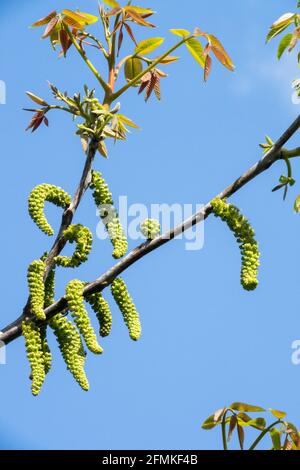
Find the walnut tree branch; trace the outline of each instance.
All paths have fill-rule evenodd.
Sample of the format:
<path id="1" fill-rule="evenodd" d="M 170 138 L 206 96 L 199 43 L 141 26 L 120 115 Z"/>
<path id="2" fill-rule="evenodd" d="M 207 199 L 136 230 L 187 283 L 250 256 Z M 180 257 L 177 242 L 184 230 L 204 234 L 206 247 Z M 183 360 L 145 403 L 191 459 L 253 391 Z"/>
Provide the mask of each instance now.
<path id="1" fill-rule="evenodd" d="M 117 277 L 142 258 L 153 251 L 164 245 L 185 231 L 201 222 L 210 215 L 212 209 L 209 202 L 201 210 L 185 221 L 170 231 L 151 241 L 144 243 L 136 248 L 104 274 L 100 277 L 86 286 L 84 293 L 87 294 L 103 291 Z M 291 125 L 278 140 L 267 154 L 234 182 L 217 196 L 221 198 L 227 198 L 233 195 L 249 182 L 268 169 L 276 162 L 284 157 L 285 153 L 283 149 L 284 146 L 300 127 L 300 114 Z M 22 334 L 22 323 L 23 315 L 21 317 L 3 329 L 0 335 L 0 340 L 7 345 Z M 65 310 L 67 306 L 66 298 L 62 298 L 46 309 L 45 312 L 48 320 L 56 314 Z"/>

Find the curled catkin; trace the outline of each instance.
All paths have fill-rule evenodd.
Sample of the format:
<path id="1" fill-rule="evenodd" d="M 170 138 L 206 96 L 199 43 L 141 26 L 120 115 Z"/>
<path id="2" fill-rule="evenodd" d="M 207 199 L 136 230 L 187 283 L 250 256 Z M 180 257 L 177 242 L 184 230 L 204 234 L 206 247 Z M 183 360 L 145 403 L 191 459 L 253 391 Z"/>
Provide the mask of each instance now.
<path id="1" fill-rule="evenodd" d="M 67 368 L 84 391 L 89 391 L 89 383 L 84 370 L 85 359 L 86 355 L 83 346 L 80 335 L 76 327 L 61 314 L 58 314 L 49 321 L 49 325 L 53 330 L 55 335 L 63 358 L 66 364 Z"/>
<path id="2" fill-rule="evenodd" d="M 46 317 L 44 311 L 45 289 L 44 282 L 44 276 L 46 268 L 45 263 L 41 260 L 34 260 L 29 266 L 27 275 L 28 283 L 30 298 L 30 304 L 32 313 L 40 320 L 46 320 Z"/>
<path id="3" fill-rule="evenodd" d="M 112 323 L 112 315 L 109 306 L 108 302 L 104 299 L 102 293 L 96 293 L 88 295 L 86 300 L 92 307 L 98 319 L 100 326 L 100 333 L 101 337 L 105 337 L 109 335 L 111 331 Z"/>
<path id="4" fill-rule="evenodd" d="M 84 298 L 83 294 L 84 288 L 84 283 L 78 280 L 73 280 L 68 283 L 66 290 L 66 299 L 68 303 L 68 307 L 77 326 L 84 339 L 87 346 L 90 351 L 96 354 L 100 354 L 104 351 L 98 343 L 96 335 L 94 330 L 91 324 L 89 316 L 84 304 Z"/>
<path id="5" fill-rule="evenodd" d="M 70 268 L 74 268 L 79 266 L 87 260 L 92 248 L 92 235 L 89 229 L 80 224 L 75 225 L 71 225 L 65 230 L 63 234 L 66 241 L 72 243 L 76 242 L 76 248 L 74 253 L 72 257 L 60 256 L 55 257 L 54 261 L 58 265 L 64 267 Z"/>
<path id="6" fill-rule="evenodd" d="M 249 222 L 234 205 L 229 204 L 224 200 L 217 198 L 211 202 L 212 209 L 215 216 L 221 218 L 228 226 L 236 238 L 239 244 L 242 258 L 241 279 L 241 283 L 244 289 L 250 291 L 255 289 L 258 284 L 258 278 L 257 280 L 260 255 L 257 242 L 255 239 L 255 233 Z"/>
<path id="7" fill-rule="evenodd" d="M 138 313 L 131 297 L 128 291 L 125 283 L 123 279 L 118 278 L 113 281 L 111 288 L 112 294 L 123 316 L 125 322 L 128 328 L 131 339 L 135 341 L 139 340 L 141 333 L 141 325 Z"/>
<path id="8" fill-rule="evenodd" d="M 128 242 L 116 210 L 113 206 L 113 202 L 112 195 L 107 184 L 103 178 L 101 173 L 94 171 L 93 170 L 91 188 L 94 190 L 93 195 L 95 203 L 99 209 L 100 215 L 108 233 L 113 246 L 114 247 L 113 256 L 116 259 L 122 258 L 126 254 L 128 247 Z"/>
<path id="9" fill-rule="evenodd" d="M 61 188 L 53 185 L 47 184 L 41 184 L 33 189 L 29 197 L 28 203 L 28 207 L 29 213 L 32 219 L 41 230 L 47 235 L 51 236 L 55 233 L 52 228 L 48 222 L 45 216 L 44 211 L 45 201 L 50 202 L 61 208 L 66 209 L 70 205 L 71 201 L 71 197 Z"/>
<path id="10" fill-rule="evenodd" d="M 32 389 L 32 394 L 36 397 L 40 392 L 40 391 L 45 379 L 46 371 L 45 372 L 46 367 L 44 359 L 43 344 L 41 332 L 38 326 L 32 321 L 23 321 L 22 326 L 22 333 L 25 339 L 25 344 L 27 355 L 30 365 L 31 369 Z"/>
<path id="11" fill-rule="evenodd" d="M 141 224 L 140 228 L 142 233 L 148 240 L 152 240 L 153 239 L 160 234 L 161 229 L 159 221 L 155 219 L 147 219 Z"/>

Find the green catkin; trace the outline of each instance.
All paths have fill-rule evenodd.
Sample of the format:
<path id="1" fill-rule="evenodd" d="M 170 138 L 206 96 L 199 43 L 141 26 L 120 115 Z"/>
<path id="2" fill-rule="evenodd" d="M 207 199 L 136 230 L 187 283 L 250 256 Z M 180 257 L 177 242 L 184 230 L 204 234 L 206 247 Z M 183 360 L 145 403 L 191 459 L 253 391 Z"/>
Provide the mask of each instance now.
<path id="1" fill-rule="evenodd" d="M 147 219 L 141 224 L 140 228 L 141 232 L 148 240 L 152 240 L 153 239 L 160 234 L 161 229 L 159 221 L 155 219 Z"/>
<path id="2" fill-rule="evenodd" d="M 108 302 L 104 299 L 102 293 L 98 293 L 87 295 L 87 301 L 92 307 L 98 319 L 100 326 L 100 337 L 106 337 L 110 335 L 112 324 L 112 315 L 109 306 Z"/>
<path id="3" fill-rule="evenodd" d="M 96 334 L 91 324 L 89 316 L 84 304 L 84 298 L 83 293 L 85 284 L 78 280 L 73 280 L 68 283 L 66 290 L 66 299 L 68 303 L 68 307 L 74 320 L 76 325 L 83 337 L 87 346 L 90 351 L 96 354 L 101 354 L 103 351 L 97 340 Z"/>
<path id="4" fill-rule="evenodd" d="M 48 344 L 47 337 L 47 325 L 44 325 L 40 327 L 41 340 L 42 344 L 43 361 L 44 363 L 45 374 L 48 374 L 51 368 L 52 364 L 52 357 L 50 349 Z"/>
<path id="5" fill-rule="evenodd" d="M 42 338 L 41 332 L 39 327 L 32 321 L 22 321 L 22 333 L 25 339 L 25 345 L 28 359 L 30 364 L 31 370 L 32 387 L 31 387 L 33 396 L 37 396 L 40 392 L 41 388 L 44 382 L 46 373 L 46 368 L 44 360 L 44 356 Z"/>
<path id="6" fill-rule="evenodd" d="M 62 314 L 58 314 L 49 321 L 49 325 L 53 330 L 55 335 L 63 358 L 66 364 L 67 368 L 84 391 L 89 391 L 89 384 L 84 368 L 86 355 L 83 346 L 80 335 L 74 324 L 66 319 Z"/>
<path id="7" fill-rule="evenodd" d="M 38 320 L 47 320 L 44 312 L 44 303 L 45 295 L 44 276 L 46 268 L 45 263 L 41 260 L 34 260 L 29 266 L 27 275 L 28 283 L 30 298 L 30 302 L 31 310 Z"/>
<path id="8" fill-rule="evenodd" d="M 103 178 L 101 173 L 93 170 L 91 188 L 94 190 L 93 195 L 95 203 L 100 210 L 100 216 L 104 223 L 113 246 L 114 247 L 113 256 L 116 259 L 122 258 L 126 254 L 128 247 L 128 242 L 116 210 L 114 209 L 112 195 L 107 184 Z"/>
<path id="9" fill-rule="evenodd" d="M 53 185 L 47 184 L 41 184 L 33 189 L 29 196 L 28 205 L 29 214 L 32 219 L 41 230 L 47 235 L 52 236 L 54 232 L 51 226 L 48 222 L 45 216 L 44 211 L 45 201 L 50 202 L 61 208 L 66 209 L 70 205 L 71 201 L 71 197 L 61 188 Z"/>
<path id="10" fill-rule="evenodd" d="M 76 242 L 76 248 L 74 253 L 72 257 L 61 256 L 57 256 L 54 260 L 57 265 L 68 268 L 74 268 L 79 266 L 87 260 L 92 248 L 92 234 L 88 228 L 80 224 L 70 226 L 63 233 L 65 240 L 71 243 Z"/>
<path id="11" fill-rule="evenodd" d="M 51 305 L 55 302 L 55 269 L 52 269 L 49 273 L 45 283 L 45 291 L 44 304 L 45 308 L 49 307 Z"/>
<path id="12" fill-rule="evenodd" d="M 118 278 L 113 281 L 111 288 L 112 294 L 123 316 L 125 322 L 128 328 L 131 339 L 135 341 L 139 340 L 141 335 L 141 325 L 138 313 L 131 297 L 128 291 L 125 283 L 123 279 Z"/>
<path id="13" fill-rule="evenodd" d="M 255 239 L 255 232 L 248 221 L 234 205 L 229 204 L 224 200 L 217 198 L 211 202 L 212 209 L 215 216 L 221 218 L 233 232 L 239 244 L 242 258 L 241 279 L 241 283 L 244 289 L 250 291 L 255 289 L 258 285 L 258 278 L 257 280 L 260 255 L 257 241 Z"/>

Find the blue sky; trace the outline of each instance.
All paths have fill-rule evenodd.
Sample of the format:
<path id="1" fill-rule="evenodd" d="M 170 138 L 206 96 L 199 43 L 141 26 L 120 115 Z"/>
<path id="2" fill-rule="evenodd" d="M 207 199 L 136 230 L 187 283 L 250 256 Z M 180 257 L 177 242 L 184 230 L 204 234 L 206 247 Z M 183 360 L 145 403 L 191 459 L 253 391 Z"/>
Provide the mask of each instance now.
<path id="1" fill-rule="evenodd" d="M 54 366 L 39 397 L 34 399 L 30 393 L 29 372 L 22 338 L 7 348 L 7 365 L 0 366 L 1 388 L 0 449 L 214 449 L 220 447 L 220 434 L 202 431 L 200 424 L 212 411 L 237 400 L 286 410 L 291 421 L 300 426 L 300 368 L 291 363 L 292 341 L 300 339 L 299 302 L 299 243 L 300 219 L 292 210 L 294 198 L 299 190 L 299 171 L 295 160 L 295 175 L 298 180 L 286 202 L 270 191 L 284 170 L 280 163 L 242 190 L 232 199 L 250 219 L 255 227 L 262 255 L 259 288 L 253 293 L 244 292 L 239 283 L 239 252 L 231 233 L 217 220 L 210 217 L 205 226 L 205 245 L 201 251 L 187 252 L 183 241 L 173 241 L 129 269 L 124 277 L 140 311 L 143 325 L 143 338 L 136 344 L 130 342 L 119 312 L 112 304 L 114 326 L 112 336 L 102 342 L 105 349 L 103 357 L 88 357 L 87 367 L 92 390 L 87 394 L 82 392 L 65 369 L 54 340 L 50 339 L 54 357 Z M 97 159 L 95 167 L 103 172 L 115 196 L 127 195 L 129 203 L 167 203 L 194 204 L 207 202 L 261 156 L 258 145 L 267 133 L 276 139 L 298 114 L 298 107 L 291 102 L 291 81 L 299 75 L 294 58 L 286 57 L 279 63 L 276 58 L 276 44 L 264 45 L 265 35 L 271 22 L 286 11 L 294 11 L 296 2 L 291 0 L 235 0 L 214 2 L 193 0 L 187 3 L 153 0 L 159 34 L 167 34 L 167 43 L 172 44 L 175 38 L 165 32 L 170 28 L 191 28 L 198 26 L 219 36 L 237 65 L 234 75 L 215 63 L 209 82 L 204 86 L 201 71 L 183 48 L 180 52 L 182 62 L 168 67 L 169 79 L 162 82 L 163 98 L 161 104 L 152 100 L 146 105 L 133 89 L 122 101 L 122 111 L 140 124 L 142 130 L 132 133 L 127 143 L 110 146 L 110 160 Z M 83 155 L 71 121 L 65 114 L 51 114 L 49 129 L 44 128 L 32 135 L 24 132 L 29 116 L 20 109 L 29 105 L 24 91 L 30 90 L 48 99 L 47 79 L 71 93 L 79 91 L 85 82 L 91 87 L 98 85 L 73 51 L 67 60 L 59 60 L 46 41 L 40 40 L 41 30 L 28 30 L 28 25 L 53 9 L 76 8 L 96 13 L 96 0 L 19 1 L 0 4 L 2 44 L 0 78 L 7 84 L 7 104 L 0 107 L 2 142 L 1 175 L 2 227 L 1 326 L 19 316 L 27 296 L 26 273 L 28 264 L 49 247 L 49 241 L 32 223 L 27 214 L 27 195 L 35 185 L 45 182 L 59 185 L 73 193 L 81 171 Z M 76 272 L 59 270 L 57 292 L 61 295 L 67 281 L 75 277 L 87 280 L 94 279 L 112 265 L 110 244 L 95 237 L 95 248 L 90 261 Z M 98 221 L 91 198 L 87 196 L 75 220 L 88 225 L 95 232 Z M 48 209 L 48 217 L 56 228 L 60 217 L 59 210 Z M 299 145 L 297 135 L 289 145 Z"/>

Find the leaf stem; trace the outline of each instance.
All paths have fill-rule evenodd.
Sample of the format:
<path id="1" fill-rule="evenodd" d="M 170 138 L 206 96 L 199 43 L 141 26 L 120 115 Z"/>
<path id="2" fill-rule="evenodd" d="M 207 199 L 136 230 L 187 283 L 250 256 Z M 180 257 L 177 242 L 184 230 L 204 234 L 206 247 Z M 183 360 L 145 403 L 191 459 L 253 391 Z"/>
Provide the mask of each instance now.
<path id="1" fill-rule="evenodd" d="M 255 450 L 255 449 L 257 446 L 265 436 L 268 432 L 269 432 L 276 426 L 282 422 L 281 420 L 277 420 L 277 421 L 270 425 L 268 428 L 264 429 L 254 442 L 249 449 L 250 450 Z"/>
<path id="2" fill-rule="evenodd" d="M 181 41 L 171 48 L 165 53 L 154 61 L 145 69 L 140 73 L 133 79 L 130 81 L 119 90 L 115 93 L 112 94 L 111 99 L 113 102 L 117 99 L 131 87 L 135 85 L 140 79 L 155 67 L 165 58 L 173 52 L 178 48 L 189 40 L 194 37 L 193 35 L 189 35 L 189 36 L 184 37 Z"/>
<path id="3" fill-rule="evenodd" d="M 300 157 L 300 147 L 298 147 L 296 148 L 291 150 L 283 149 L 282 150 L 281 154 L 283 159 L 288 158 L 295 158 Z"/>
<path id="4" fill-rule="evenodd" d="M 106 93 L 111 93 L 111 90 L 109 86 L 102 77 L 98 71 L 89 59 L 78 43 L 76 39 L 72 33 L 67 25 L 63 25 L 77 51 L 80 55 L 86 64 L 90 69 Z"/>

